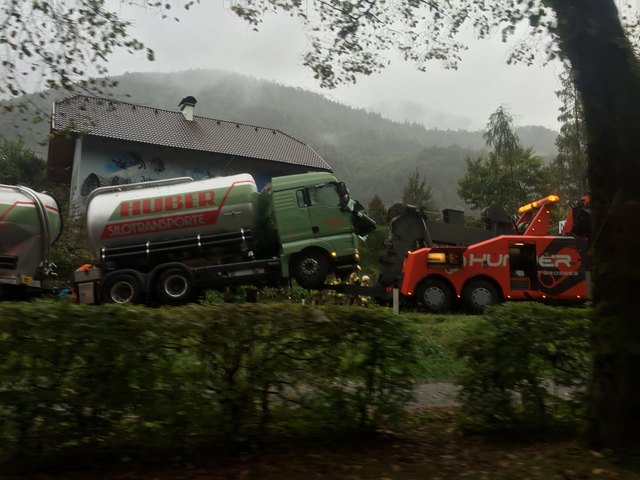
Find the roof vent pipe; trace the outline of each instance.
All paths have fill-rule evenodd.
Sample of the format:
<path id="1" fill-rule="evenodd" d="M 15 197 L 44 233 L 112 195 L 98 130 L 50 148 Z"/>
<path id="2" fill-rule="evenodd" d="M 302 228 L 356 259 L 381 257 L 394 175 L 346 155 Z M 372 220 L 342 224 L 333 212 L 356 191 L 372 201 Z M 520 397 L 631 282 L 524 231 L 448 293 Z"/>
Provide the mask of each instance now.
<path id="1" fill-rule="evenodd" d="M 180 110 L 184 116 L 187 121 L 193 121 L 193 116 L 194 108 L 197 102 L 194 96 L 187 96 L 180 101 L 179 106 Z"/>

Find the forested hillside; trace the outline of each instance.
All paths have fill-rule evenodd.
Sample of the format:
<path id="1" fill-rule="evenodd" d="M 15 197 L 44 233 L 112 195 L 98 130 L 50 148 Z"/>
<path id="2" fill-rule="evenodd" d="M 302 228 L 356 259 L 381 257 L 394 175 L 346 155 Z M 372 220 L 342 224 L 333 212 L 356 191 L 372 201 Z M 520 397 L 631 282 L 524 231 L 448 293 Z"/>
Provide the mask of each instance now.
<path id="1" fill-rule="evenodd" d="M 349 184 L 353 196 L 366 204 L 376 192 L 387 205 L 398 200 L 407 178 L 417 169 L 432 186 L 435 202 L 440 207 L 464 207 L 455 192 L 457 180 L 465 170 L 465 157 L 478 155 L 484 145 L 481 132 L 426 129 L 422 125 L 392 122 L 377 114 L 339 104 L 315 93 L 227 72 L 206 70 L 191 70 L 172 73 L 129 73 L 117 78 L 119 85 L 112 93 L 115 99 L 177 111 L 179 100 L 191 94 L 197 99 L 196 115 L 263 126 L 281 130 L 310 145 L 331 165 L 338 176 Z M 22 136 L 29 147 L 44 157 L 46 153 L 46 138 L 49 127 L 47 122 L 34 124 L 16 111 L 0 115 L 0 134 L 10 139 Z M 523 145 L 533 146 L 540 155 L 550 158 L 555 152 L 555 132 L 543 127 L 522 127 L 517 130 Z M 50 112 L 54 94 L 32 95 L 28 100 L 37 105 L 45 112 Z"/>

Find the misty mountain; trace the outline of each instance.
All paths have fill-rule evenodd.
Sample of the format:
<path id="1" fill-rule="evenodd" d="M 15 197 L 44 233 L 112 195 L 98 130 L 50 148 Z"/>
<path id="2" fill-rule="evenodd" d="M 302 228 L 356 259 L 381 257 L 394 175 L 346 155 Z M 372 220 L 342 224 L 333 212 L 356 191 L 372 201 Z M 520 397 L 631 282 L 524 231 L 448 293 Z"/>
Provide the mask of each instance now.
<path id="1" fill-rule="evenodd" d="M 353 195 L 366 205 L 374 194 L 378 194 L 387 205 L 399 200 L 402 189 L 408 177 L 417 169 L 431 185 L 436 203 L 441 207 L 465 208 L 456 193 L 457 181 L 466 169 L 465 159 L 480 154 L 484 146 L 481 131 L 472 131 L 426 128 L 422 124 L 391 121 L 376 113 L 350 107 L 328 99 L 319 94 L 229 72 L 206 70 L 191 70 L 171 73 L 129 73 L 114 78 L 119 84 L 110 92 L 114 99 L 176 111 L 179 101 L 190 94 L 197 99 L 195 115 L 279 129 L 308 144 L 332 166 L 337 176 L 348 184 Z M 48 122 L 32 123 L 31 119 L 13 111 L 0 116 L 0 132 L 7 138 L 23 138 L 29 147 L 46 157 L 46 139 L 49 129 Z M 558 133 L 538 125 L 517 128 L 521 142 L 549 160 L 555 154 L 555 139 Z M 57 91 L 27 96 L 27 100 L 44 112 L 49 113 L 54 99 L 63 96 Z"/>

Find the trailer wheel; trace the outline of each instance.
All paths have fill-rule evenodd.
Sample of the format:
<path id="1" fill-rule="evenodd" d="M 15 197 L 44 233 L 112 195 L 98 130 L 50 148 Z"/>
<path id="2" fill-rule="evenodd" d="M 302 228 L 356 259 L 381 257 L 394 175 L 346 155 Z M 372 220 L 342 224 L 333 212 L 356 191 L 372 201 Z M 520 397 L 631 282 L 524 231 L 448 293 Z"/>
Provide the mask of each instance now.
<path id="1" fill-rule="evenodd" d="M 324 285 L 329 271 L 329 264 L 325 255 L 317 251 L 304 252 L 295 257 L 292 266 L 292 275 L 300 286 L 308 289 L 317 288 Z"/>
<path id="2" fill-rule="evenodd" d="M 487 306 L 498 303 L 500 300 L 499 294 L 497 288 L 490 282 L 483 280 L 474 280 L 465 287 L 462 293 L 462 298 L 465 305 L 472 313 L 481 314 Z"/>
<path id="3" fill-rule="evenodd" d="M 453 293 L 448 285 L 444 281 L 437 279 L 429 279 L 422 282 L 416 290 L 415 299 L 419 303 L 428 311 L 434 313 L 443 313 L 449 311 L 453 302 Z"/>
<path id="4" fill-rule="evenodd" d="M 125 273 L 121 274 L 116 274 L 106 278 L 102 287 L 102 300 L 106 303 L 130 304 L 139 303 L 142 297 L 142 287 L 140 281 L 135 275 Z"/>
<path id="5" fill-rule="evenodd" d="M 188 272 L 180 268 L 171 268 L 161 273 L 158 278 L 157 289 L 157 297 L 161 304 L 176 305 L 181 305 L 189 302 L 192 298 L 194 290 L 191 277 Z"/>

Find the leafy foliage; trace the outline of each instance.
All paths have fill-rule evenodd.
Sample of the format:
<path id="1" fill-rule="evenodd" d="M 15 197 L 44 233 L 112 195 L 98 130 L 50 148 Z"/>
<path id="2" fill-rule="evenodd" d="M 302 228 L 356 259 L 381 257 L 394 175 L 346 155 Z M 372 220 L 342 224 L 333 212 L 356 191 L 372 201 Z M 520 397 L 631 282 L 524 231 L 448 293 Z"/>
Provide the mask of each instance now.
<path id="1" fill-rule="evenodd" d="M 364 272 L 372 278 L 377 278 L 380 264 L 379 259 L 385 250 L 386 246 L 386 241 L 389 229 L 387 225 L 387 210 L 384 204 L 378 195 L 375 193 L 367 207 L 367 215 L 371 217 L 377 224 L 376 230 L 368 235 L 366 241 L 362 243 L 360 247 L 362 256 L 360 264 Z"/>
<path id="2" fill-rule="evenodd" d="M 510 157 L 519 145 L 519 140 L 516 133 L 513 130 L 513 118 L 505 107 L 501 104 L 496 111 L 491 114 L 483 137 L 486 143 L 487 147 L 492 147 L 494 152 L 507 164 L 511 161 Z"/>
<path id="3" fill-rule="evenodd" d="M 432 197 L 431 186 L 427 184 L 426 179 L 422 177 L 417 169 L 416 169 L 414 173 L 409 177 L 402 191 L 401 201 L 404 203 L 416 206 L 421 209 L 428 211 L 435 210 L 435 206 Z"/>
<path id="4" fill-rule="evenodd" d="M 557 184 L 556 188 L 560 198 L 568 203 L 573 202 L 589 192 L 588 174 L 587 141 L 582 103 L 579 93 L 576 88 L 572 71 L 568 66 L 560 76 L 562 89 L 555 93 L 561 101 L 559 120 L 562 124 L 559 136 L 556 141 L 558 153 L 551 165 L 554 180 Z"/>
<path id="5" fill-rule="evenodd" d="M 416 357 L 412 337 L 401 320 L 381 310 L 336 307 L 319 309 L 298 305 L 264 305 L 190 306 L 177 309 L 156 309 L 110 306 L 92 307 L 50 302 L 16 303 L 0 303 L 0 462 L 29 469 L 41 464 L 90 461 L 102 458 L 132 458 L 171 452 L 172 457 L 187 456 L 201 450 L 224 452 L 236 446 L 283 435 L 303 437 L 370 433 L 383 419 L 386 423 L 409 397 L 409 383 Z"/>
<path id="6" fill-rule="evenodd" d="M 387 210 L 383 202 L 377 194 L 374 194 L 367 207 L 367 215 L 373 219 L 378 225 L 385 225 L 387 222 Z"/>
<path id="7" fill-rule="evenodd" d="M 465 367 L 464 363 L 457 351 L 461 338 L 465 338 L 468 331 L 475 331 L 478 317 L 469 315 L 426 315 L 422 313 L 410 312 L 406 306 L 401 314 L 404 320 L 412 329 L 418 352 L 419 365 L 415 373 L 416 381 L 423 382 L 452 382 L 461 375 Z"/>
<path id="8" fill-rule="evenodd" d="M 22 140 L 10 141 L 0 136 L 0 183 L 11 185 L 24 185 L 36 190 L 41 190 L 48 187 L 46 179 L 46 166 L 42 160 L 26 147 Z"/>
<path id="9" fill-rule="evenodd" d="M 411 0 L 391 2 L 357 2 L 346 0 L 313 3 L 313 9 L 301 1 L 271 0 L 249 0 L 232 5 L 232 10 L 256 27 L 266 12 L 282 10 L 299 17 L 308 27 L 312 46 L 304 58 L 304 64 L 310 68 L 323 87 L 331 88 L 344 83 L 354 83 L 359 75 L 368 75 L 382 70 L 388 62 L 384 54 L 391 50 L 397 51 L 407 60 L 415 63 L 420 70 L 425 70 L 428 62 L 432 60 L 439 61 L 445 68 L 456 69 L 466 45 L 458 38 L 463 26 L 472 25 L 478 38 L 483 38 L 496 31 L 501 32 L 503 39 L 513 34 L 518 24 L 528 23 L 527 35 L 512 52 L 509 61 L 521 60 L 531 62 L 535 53 L 543 48 L 551 59 L 557 54 L 553 45 L 554 36 L 549 34 L 554 18 L 539 1 L 502 0 L 496 3 L 477 0 L 461 4 L 452 0 L 433 2 L 418 2 Z"/>
<path id="10" fill-rule="evenodd" d="M 109 9 L 105 0 L 81 0 L 71 3 L 59 0 L 38 1 L 7 0 L 0 6 L 0 46 L 2 67 L 0 77 L 0 94 L 15 97 L 25 94 L 27 90 L 26 79 L 39 76 L 42 87 L 70 92 L 77 90 L 92 92 L 101 92 L 115 84 L 106 78 L 95 80 L 87 78 L 92 74 L 100 76 L 107 74 L 106 62 L 109 55 L 121 47 L 133 53 L 145 49 L 142 43 L 128 36 L 129 22 L 121 20 L 117 14 Z M 32 109 L 33 105 L 24 101 L 4 106 L 7 108 L 17 108 L 23 111 Z M 148 59 L 153 59 L 153 50 L 146 49 Z"/>
<path id="11" fill-rule="evenodd" d="M 372 278 L 377 278 L 380 270 L 380 258 L 386 250 L 387 238 L 389 234 L 389 227 L 384 224 L 378 224 L 377 229 L 368 235 L 366 241 L 361 243 L 360 247 L 361 251 L 361 260 L 360 264 L 364 272 Z"/>
<path id="12" fill-rule="evenodd" d="M 86 232 L 85 219 L 81 219 L 73 218 L 65 218 L 63 229 L 60 237 L 53 246 L 51 254 L 51 259 L 55 267 L 54 271 L 55 273 L 54 282 L 60 286 L 68 285 L 72 272 L 83 264 L 95 262 L 89 246 Z M 61 203 L 63 214 L 68 210 L 68 194 Z"/>
<path id="13" fill-rule="evenodd" d="M 460 377 L 463 423 L 467 429 L 488 433 L 524 436 L 543 435 L 559 429 L 577 429 L 584 420 L 584 397 L 590 361 L 589 350 L 588 325 L 590 310 L 586 309 L 552 307 L 537 303 L 521 303 L 513 302 L 491 308 L 478 323 L 468 330 L 458 347 L 458 354 L 465 363 L 465 371 Z M 555 395 L 562 390 L 565 395 Z"/>
<path id="14" fill-rule="evenodd" d="M 544 166 L 542 159 L 534 155 L 532 149 L 521 146 L 518 137 L 513 128 L 513 118 L 504 107 L 500 106 L 490 117 L 484 137 L 489 148 L 494 148 L 486 155 L 482 155 L 474 159 L 467 159 L 467 171 L 458 183 L 458 193 L 468 204 L 475 208 L 483 208 L 494 203 L 504 206 L 506 212 L 515 212 L 517 208 L 528 200 L 532 201 L 550 193 L 543 191 L 548 188 L 549 176 L 548 168 Z"/>

